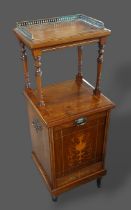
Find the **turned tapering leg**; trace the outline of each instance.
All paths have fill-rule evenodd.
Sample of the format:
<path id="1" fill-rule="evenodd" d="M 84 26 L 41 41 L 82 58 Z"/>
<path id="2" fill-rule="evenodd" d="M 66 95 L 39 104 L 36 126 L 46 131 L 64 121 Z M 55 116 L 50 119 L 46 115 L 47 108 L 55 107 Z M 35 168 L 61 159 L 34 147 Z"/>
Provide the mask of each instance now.
<path id="1" fill-rule="evenodd" d="M 36 69 L 35 74 L 36 83 L 37 89 L 37 93 L 39 102 L 39 106 L 41 106 L 45 105 L 43 99 L 42 84 L 42 77 L 41 62 L 41 56 L 34 56 L 35 64 L 34 64 Z"/>
<path id="2" fill-rule="evenodd" d="M 100 188 L 101 188 L 101 184 L 102 178 L 100 176 L 99 179 L 98 177 L 96 181 L 97 183 L 97 187 Z"/>
<path id="3" fill-rule="evenodd" d="M 82 46 L 78 46 L 77 48 L 78 52 L 78 72 L 76 76 L 76 81 L 81 83 L 82 82 L 83 74 L 82 76 L 82 71 L 83 57 L 83 47 Z"/>
<path id="4" fill-rule="evenodd" d="M 28 68 L 27 60 L 27 56 L 26 49 L 24 43 L 20 42 L 21 52 L 21 58 L 23 62 L 24 72 L 24 76 L 25 88 L 30 88 L 30 82 Z"/>
<path id="5" fill-rule="evenodd" d="M 56 202 L 58 199 L 58 197 L 54 195 L 52 195 L 52 201 Z"/>
<path id="6" fill-rule="evenodd" d="M 97 64 L 97 76 L 96 85 L 94 91 L 94 95 L 99 96 L 101 92 L 99 88 L 100 88 L 100 83 L 102 68 L 103 60 L 104 48 L 104 44 L 100 42 L 98 45 L 99 47 L 98 53 Z"/>

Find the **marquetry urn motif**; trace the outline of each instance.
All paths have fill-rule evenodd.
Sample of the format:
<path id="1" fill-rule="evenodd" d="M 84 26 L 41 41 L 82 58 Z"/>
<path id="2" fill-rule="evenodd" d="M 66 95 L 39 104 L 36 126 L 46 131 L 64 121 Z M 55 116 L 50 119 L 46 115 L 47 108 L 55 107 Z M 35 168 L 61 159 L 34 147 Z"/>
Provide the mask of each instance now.
<path id="1" fill-rule="evenodd" d="M 71 144 L 68 149 L 68 167 L 75 168 L 82 165 L 87 161 L 91 159 L 93 155 L 92 153 L 93 151 L 92 152 L 93 147 L 92 149 L 92 144 L 94 141 L 95 140 L 89 141 L 89 138 L 90 134 L 88 133 L 79 133 L 78 135 L 74 135 L 71 140 Z M 77 166 L 76 164 L 77 162 Z"/>

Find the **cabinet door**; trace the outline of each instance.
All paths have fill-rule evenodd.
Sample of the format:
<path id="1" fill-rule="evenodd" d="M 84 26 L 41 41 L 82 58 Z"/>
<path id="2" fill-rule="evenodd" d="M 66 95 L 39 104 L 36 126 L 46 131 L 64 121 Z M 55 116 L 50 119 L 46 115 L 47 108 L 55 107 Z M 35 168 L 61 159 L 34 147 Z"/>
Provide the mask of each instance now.
<path id="1" fill-rule="evenodd" d="M 106 119 L 105 115 L 102 115 L 102 116 L 95 119 L 93 117 L 89 119 L 88 123 L 86 125 L 78 127 L 68 127 L 68 125 L 62 126 L 63 128 L 60 129 L 56 132 L 54 132 L 55 139 L 54 140 L 55 156 L 55 160 L 56 178 L 62 177 L 67 175 L 76 171 L 80 171 L 82 169 L 102 160 L 102 156 L 104 137 L 105 123 L 105 119 Z M 66 133 L 65 131 L 66 128 Z"/>

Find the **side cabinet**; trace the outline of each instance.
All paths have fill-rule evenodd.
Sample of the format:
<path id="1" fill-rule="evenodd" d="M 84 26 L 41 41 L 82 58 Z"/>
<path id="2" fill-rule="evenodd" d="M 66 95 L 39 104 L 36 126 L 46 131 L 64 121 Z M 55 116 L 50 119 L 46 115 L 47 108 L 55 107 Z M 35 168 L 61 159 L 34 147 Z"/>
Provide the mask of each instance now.
<path id="1" fill-rule="evenodd" d="M 104 23 L 88 16 L 81 14 L 75 14 L 77 15 L 72 15 L 28 21 L 17 22 L 16 26 L 13 30 L 20 44 L 21 60 L 22 58 L 24 73 L 24 94 L 27 100 L 28 113 L 29 117 L 29 124 L 32 142 L 32 157 L 38 169 L 45 181 L 52 196 L 52 200 L 56 201 L 59 194 L 78 185 L 91 180 L 97 180 L 97 186 L 100 187 L 101 183 L 101 178 L 106 172 L 104 164 L 107 132 L 108 128 L 109 116 L 110 110 L 114 108 L 115 104 L 102 94 L 100 86 L 101 76 L 104 57 L 104 50 L 108 37 L 111 33 L 110 29 L 105 28 Z M 77 53 L 77 63 L 78 61 L 76 76 L 72 79 L 61 82 L 43 86 L 42 69 L 45 68 L 42 64 L 42 56 L 43 52 L 66 48 L 69 47 L 76 47 Z M 96 80 L 93 87 L 84 77 L 83 72 L 83 61 L 84 55 L 83 46 L 93 43 L 98 44 L 97 67 L 97 71 Z M 36 86 L 32 85 L 30 77 L 30 72 L 28 68 L 27 48 L 30 50 L 34 61 L 35 72 L 35 80 Z M 55 73 L 55 66 L 52 71 Z"/>

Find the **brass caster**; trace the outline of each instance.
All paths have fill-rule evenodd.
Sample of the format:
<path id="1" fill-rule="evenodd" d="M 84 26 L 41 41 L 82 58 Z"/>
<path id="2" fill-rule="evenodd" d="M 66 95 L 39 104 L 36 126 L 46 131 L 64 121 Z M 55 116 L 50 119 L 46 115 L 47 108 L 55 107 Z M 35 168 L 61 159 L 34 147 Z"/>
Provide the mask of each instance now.
<path id="1" fill-rule="evenodd" d="M 52 200 L 53 202 L 57 202 L 58 198 L 57 196 L 52 195 Z"/>
<path id="2" fill-rule="evenodd" d="M 103 178 L 97 178 L 97 187 L 100 188 L 101 188 L 101 179 Z"/>

